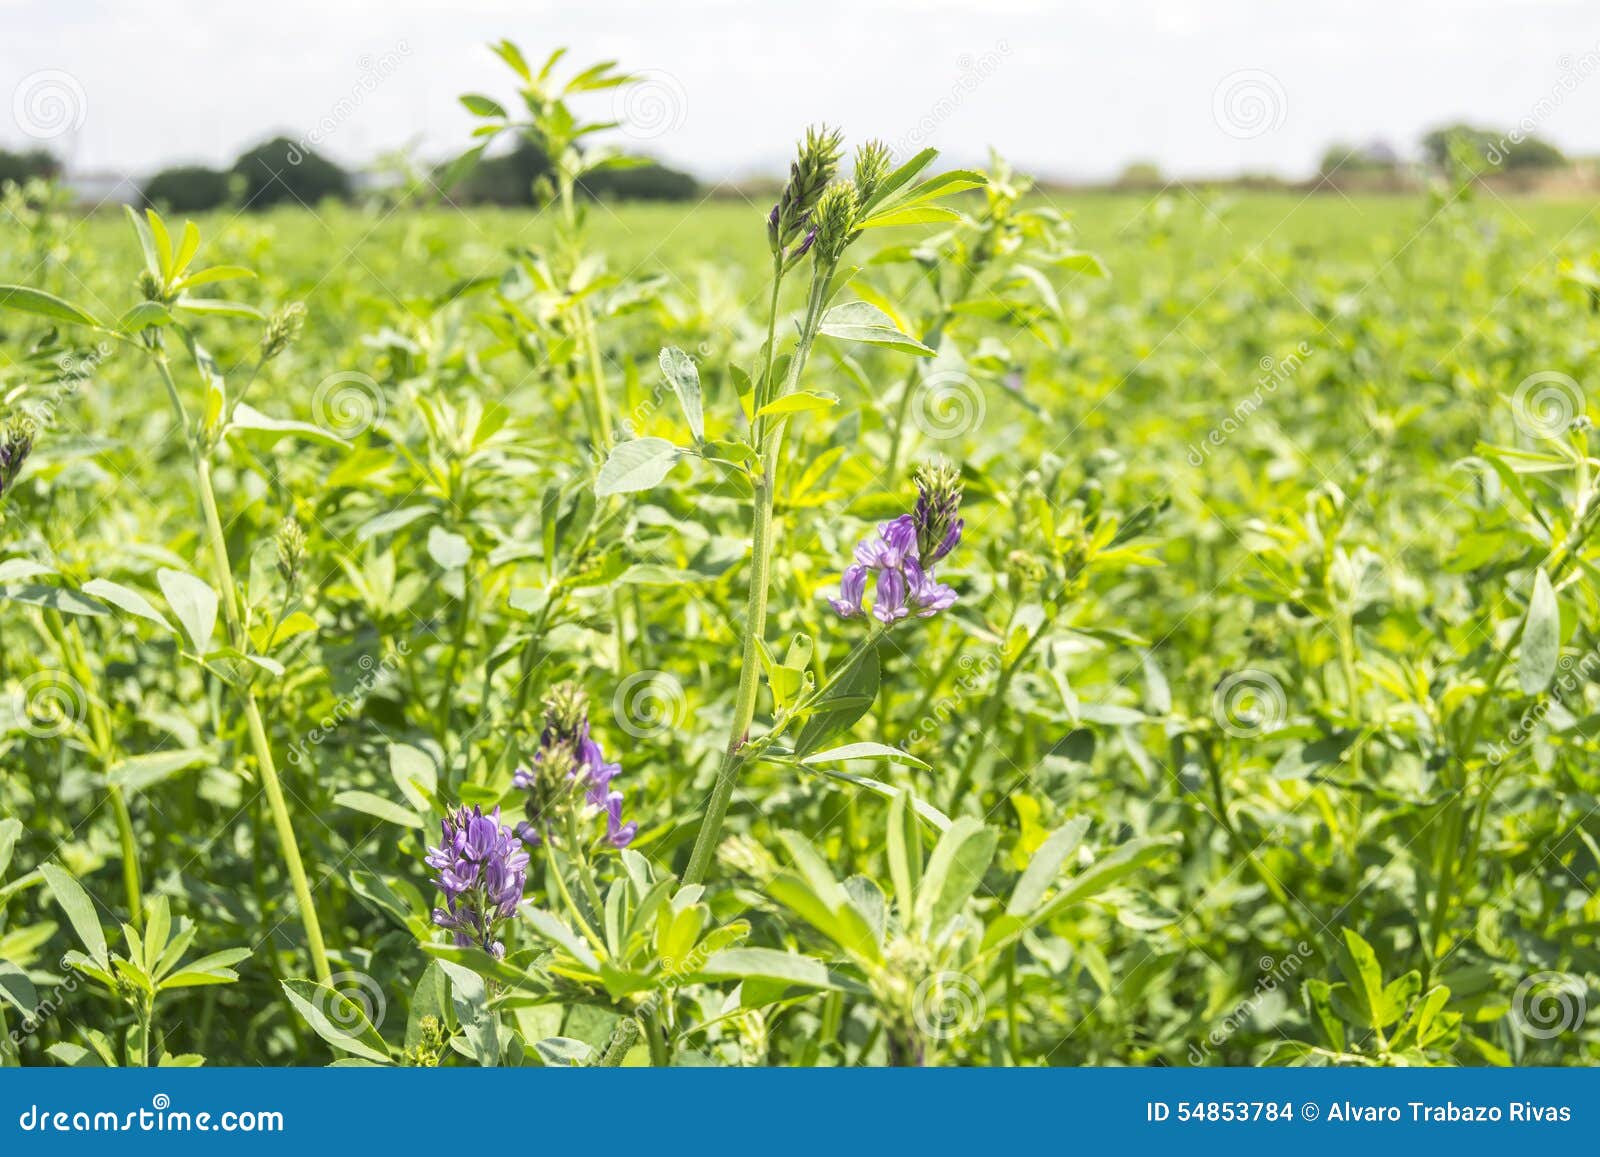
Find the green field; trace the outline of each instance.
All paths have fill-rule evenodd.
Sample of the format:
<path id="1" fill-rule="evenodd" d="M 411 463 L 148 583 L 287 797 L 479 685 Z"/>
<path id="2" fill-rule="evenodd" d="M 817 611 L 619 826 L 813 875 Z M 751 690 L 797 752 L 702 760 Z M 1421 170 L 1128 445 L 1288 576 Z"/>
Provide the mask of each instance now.
<path id="1" fill-rule="evenodd" d="M 187 291 L 273 312 L 303 302 L 304 334 L 262 360 L 263 324 L 140 287 L 140 242 L 122 214 L 32 214 L 0 221 L 0 280 L 48 292 L 0 312 L 0 391 L 33 443 L 0 508 L 0 956 L 0 1060 L 30 1064 L 206 1062 L 887 1064 L 1559 1064 L 1600 1062 L 1583 1010 L 1600 970 L 1596 524 L 1600 511 L 1585 392 L 1600 331 L 1600 223 L 1591 204 L 1502 199 L 1472 188 L 1432 199 L 1210 193 L 1025 195 L 991 188 L 947 198 L 960 218 L 867 230 L 849 251 L 833 301 L 868 300 L 936 357 L 824 330 L 802 371 L 776 470 L 762 662 L 742 665 L 763 472 L 741 397 L 760 376 L 772 275 L 763 204 L 593 205 L 580 228 L 559 212 L 340 207 L 204 216 L 195 268 L 240 265 L 260 275 Z M 504 958 L 440 931 L 427 850 L 458 803 L 531 809 L 512 772 L 551 752 L 546 700 L 565 680 L 578 684 L 638 835 L 619 853 L 599 808 L 554 802 L 571 824 L 534 844 L 519 912 L 497 925 Z M 939 573 L 956 605 L 882 630 L 829 610 L 854 544 L 916 500 L 911 470 L 941 459 L 961 468 L 965 530 Z M 738 782 L 701 891 L 680 890 L 714 783 L 731 758 Z M 782 355 L 802 341 L 811 255 L 785 279 L 774 332 Z M 329 959 L 320 968 L 287 847 L 296 846 Z M 685 370 L 663 376 L 662 348 L 685 351 L 704 401 L 681 401 Z M 677 446 L 616 485 L 618 449 Z"/>

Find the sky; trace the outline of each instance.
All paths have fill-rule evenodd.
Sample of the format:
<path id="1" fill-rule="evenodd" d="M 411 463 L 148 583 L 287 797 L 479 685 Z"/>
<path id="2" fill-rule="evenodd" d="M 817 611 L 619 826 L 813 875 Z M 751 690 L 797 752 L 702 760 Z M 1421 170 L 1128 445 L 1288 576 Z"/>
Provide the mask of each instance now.
<path id="1" fill-rule="evenodd" d="M 902 153 L 932 144 L 952 163 L 980 162 L 993 146 L 1026 171 L 1061 179 L 1110 178 L 1133 160 L 1155 161 L 1169 176 L 1310 175 L 1330 142 L 1384 140 L 1408 155 L 1425 129 L 1455 119 L 1538 133 L 1574 154 L 1600 154 L 1600 4 L 1578 0 L 1348 0 L 1336 5 L 1260 0 L 964 0 L 634 0 L 455 0 L 449 4 L 416 0 L 0 0 L 0 147 L 47 146 L 75 171 L 147 174 L 171 162 L 226 164 L 244 148 L 280 131 L 353 166 L 403 146 L 435 159 L 463 149 L 473 123 L 455 98 L 468 90 L 509 98 L 508 73 L 484 44 L 508 36 L 532 59 L 565 44 L 575 64 L 613 58 L 644 78 L 628 95 L 598 94 L 582 107 L 595 118 L 627 120 L 630 147 L 714 180 L 781 171 L 802 128 L 818 120 L 842 125 L 852 141 L 879 136 Z"/>

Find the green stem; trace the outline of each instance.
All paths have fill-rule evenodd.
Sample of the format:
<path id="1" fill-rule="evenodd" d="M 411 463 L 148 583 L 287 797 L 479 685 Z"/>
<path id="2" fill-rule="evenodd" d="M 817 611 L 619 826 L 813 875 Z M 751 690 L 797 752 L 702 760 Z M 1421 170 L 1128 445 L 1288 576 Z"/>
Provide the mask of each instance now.
<path id="1" fill-rule="evenodd" d="M 237 689 L 284 863 L 298 905 L 316 978 L 326 984 L 331 976 L 319 920 L 271 748 L 252 687 L 247 684 Z M 227 631 L 234 649 L 247 652 L 249 644 L 238 603 L 238 598 L 213 484 L 209 458 L 198 442 L 191 437 L 190 446 L 197 487 L 205 523 L 214 586 L 218 588 Z M 155 351 L 154 359 L 182 418 L 181 401 L 165 354 Z"/>
<path id="2" fill-rule="evenodd" d="M 752 535 L 752 563 L 748 591 L 740 678 L 730 736 L 683 881 L 686 886 L 701 883 L 709 869 L 741 767 L 758 696 L 760 673 L 760 647 L 764 637 L 770 578 L 775 490 L 785 422 L 780 418 L 769 437 L 764 418 L 756 416 L 756 441 L 761 453 L 761 475 L 754 481 L 755 501 Z M 790 363 L 784 394 L 792 390 L 799 380 L 814 340 L 832 271 L 831 265 L 814 267 L 805 319 Z M 768 378 L 772 359 L 770 346 Z M 774 292 L 774 312 L 778 296 Z"/>
<path id="3" fill-rule="evenodd" d="M 606 1049 L 596 1062 L 596 1067 L 617 1067 L 621 1065 L 629 1052 L 642 1036 L 642 1029 L 637 1019 L 631 1016 L 625 1016 L 623 1020 L 617 1027 Z"/>

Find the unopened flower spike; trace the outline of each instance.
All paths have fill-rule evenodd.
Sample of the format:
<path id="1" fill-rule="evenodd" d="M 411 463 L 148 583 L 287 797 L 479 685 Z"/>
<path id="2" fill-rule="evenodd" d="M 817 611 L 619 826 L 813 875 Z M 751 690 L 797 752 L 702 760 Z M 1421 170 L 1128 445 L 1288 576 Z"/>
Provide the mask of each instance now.
<path id="1" fill-rule="evenodd" d="M 768 218 L 769 243 L 774 255 L 788 262 L 794 260 L 810 247 L 814 239 L 807 223 L 819 198 L 835 176 L 842 151 L 842 135 L 839 130 L 821 126 L 808 129 L 791 166 L 789 179 Z M 789 252 L 790 247 L 804 236 L 799 252 Z"/>
<path id="2" fill-rule="evenodd" d="M 263 362 L 272 360 L 296 341 L 302 333 L 307 315 L 306 307 L 301 303 L 295 302 L 281 309 L 269 320 L 261 342 L 261 358 Z"/>
<path id="3" fill-rule="evenodd" d="M 283 519 L 275 535 L 275 546 L 277 554 L 277 569 L 286 586 L 293 586 L 304 564 L 307 553 L 307 540 L 302 526 L 292 514 Z"/>
<path id="4" fill-rule="evenodd" d="M 637 823 L 622 821 L 623 794 L 610 786 L 621 770 L 620 764 L 608 762 L 597 741 L 590 735 L 587 694 L 574 682 L 557 683 L 545 700 L 545 724 L 537 751 L 530 765 L 516 770 L 512 784 L 529 794 L 524 809 L 525 819 L 516 825 L 515 834 L 532 848 L 545 844 L 567 814 L 566 809 L 577 806 L 576 794 L 581 790 L 584 804 L 607 817 L 607 841 L 616 848 L 626 847 L 637 833 Z"/>
<path id="5" fill-rule="evenodd" d="M 33 426 L 26 418 L 14 417 L 7 421 L 0 431 L 0 497 L 4 496 L 11 488 L 33 447 Z"/>

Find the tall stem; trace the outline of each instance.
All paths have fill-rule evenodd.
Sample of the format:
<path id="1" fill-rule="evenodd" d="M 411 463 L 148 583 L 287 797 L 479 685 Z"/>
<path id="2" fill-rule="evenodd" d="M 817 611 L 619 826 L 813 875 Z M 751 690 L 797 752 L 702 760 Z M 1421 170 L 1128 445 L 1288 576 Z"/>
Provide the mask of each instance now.
<path id="1" fill-rule="evenodd" d="M 331 976 L 320 925 L 271 748 L 252 687 L 246 685 L 237 689 L 285 867 L 293 888 L 317 979 L 325 984 Z M 206 526 L 213 585 L 219 588 L 223 613 L 231 644 L 240 652 L 248 651 L 248 640 L 243 625 L 235 585 L 211 475 L 211 462 L 200 445 L 191 438 L 190 446 L 197 487 Z M 166 356 L 158 351 L 154 358 L 175 403 L 179 397 Z"/>
<path id="2" fill-rule="evenodd" d="M 730 736 L 684 878 L 685 886 L 702 882 L 710 866 L 742 764 L 759 691 L 761 644 L 764 638 L 770 580 L 774 503 L 781 446 L 786 425 L 781 416 L 769 431 L 758 404 L 755 425 L 757 445 L 761 453 L 761 474 L 754 482 L 754 510 L 752 534 L 752 561 L 748 590 L 740 678 Z M 833 266 L 814 266 L 806 312 L 795 351 L 790 362 L 784 393 L 791 391 L 799 381 L 815 338 Z M 772 299 L 773 319 L 769 321 L 769 333 L 774 333 L 778 295 L 775 287 Z M 775 353 L 769 343 L 766 378 L 770 380 Z M 775 271 L 775 278 L 782 276 L 780 266 Z"/>

